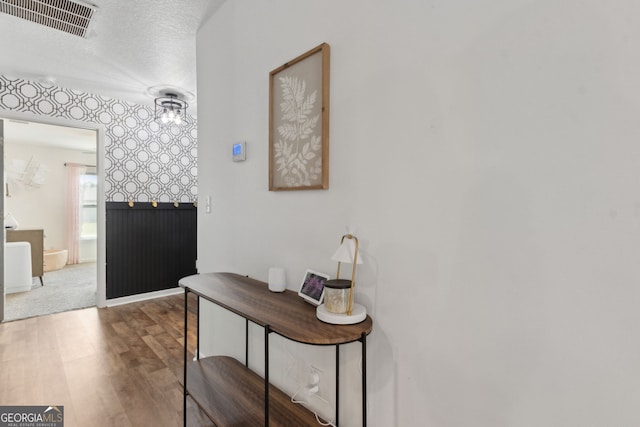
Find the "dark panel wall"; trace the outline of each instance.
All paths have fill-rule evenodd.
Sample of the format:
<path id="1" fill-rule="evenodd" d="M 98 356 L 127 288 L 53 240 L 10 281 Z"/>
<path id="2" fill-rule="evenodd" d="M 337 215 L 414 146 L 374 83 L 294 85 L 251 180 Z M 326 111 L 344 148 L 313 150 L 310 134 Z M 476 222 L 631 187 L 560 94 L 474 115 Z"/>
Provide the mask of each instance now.
<path id="1" fill-rule="evenodd" d="M 171 203 L 158 203 L 155 209 L 150 202 L 142 203 L 137 201 L 132 208 L 125 202 L 106 202 L 106 293 L 107 299 L 115 298 L 176 287 L 179 278 L 196 273 L 197 221 L 197 209 L 190 203 L 183 203 L 176 207 Z"/>

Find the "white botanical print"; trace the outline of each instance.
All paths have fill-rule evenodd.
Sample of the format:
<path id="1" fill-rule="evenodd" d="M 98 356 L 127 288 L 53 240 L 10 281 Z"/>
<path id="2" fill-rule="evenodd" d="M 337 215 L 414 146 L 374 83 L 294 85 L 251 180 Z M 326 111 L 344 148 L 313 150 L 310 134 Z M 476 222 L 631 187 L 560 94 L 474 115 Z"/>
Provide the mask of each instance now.
<path id="1" fill-rule="evenodd" d="M 321 114 L 312 115 L 317 99 L 317 89 L 305 97 L 306 81 L 292 76 L 279 77 L 282 94 L 282 100 L 280 107 L 282 115 L 280 124 L 277 128 L 279 137 L 274 145 L 274 157 L 277 171 L 287 187 L 306 186 L 316 184 L 321 175 L 322 167 L 321 146 L 321 137 L 319 132 L 315 130 Z"/>

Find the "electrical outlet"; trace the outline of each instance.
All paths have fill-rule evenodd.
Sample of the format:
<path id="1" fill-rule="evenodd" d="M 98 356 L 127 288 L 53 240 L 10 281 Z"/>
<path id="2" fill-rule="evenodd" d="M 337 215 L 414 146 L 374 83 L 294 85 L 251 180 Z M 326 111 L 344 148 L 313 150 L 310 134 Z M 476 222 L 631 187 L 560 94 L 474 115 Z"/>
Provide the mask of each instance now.
<path id="1" fill-rule="evenodd" d="M 310 370 L 308 377 L 307 387 L 306 387 L 309 394 L 313 394 L 318 393 L 319 389 L 320 377 L 320 370 L 311 365 Z"/>

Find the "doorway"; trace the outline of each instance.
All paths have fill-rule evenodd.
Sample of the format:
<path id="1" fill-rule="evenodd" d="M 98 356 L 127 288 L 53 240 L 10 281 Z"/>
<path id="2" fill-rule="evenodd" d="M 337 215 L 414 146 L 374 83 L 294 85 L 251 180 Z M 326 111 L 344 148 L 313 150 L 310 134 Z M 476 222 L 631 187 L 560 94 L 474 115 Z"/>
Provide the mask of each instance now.
<path id="1" fill-rule="evenodd" d="M 4 245 L 5 254 L 2 258 L 5 270 L 4 279 L 4 320 L 13 320 L 98 305 L 104 306 L 104 179 L 100 164 L 103 157 L 102 130 L 96 126 L 53 119 L 48 123 L 33 119 L 4 117 L 4 206 L 5 228 L 14 220 L 17 224 L 17 230 L 6 230 L 5 241 L 16 241 L 15 234 L 29 230 L 41 230 L 43 238 L 41 253 L 35 248 L 32 261 L 37 264 L 42 255 L 42 274 L 37 267 L 32 268 L 33 275 L 30 290 L 10 293 L 6 261 L 8 246 Z M 70 197 L 75 189 L 76 197 Z"/>

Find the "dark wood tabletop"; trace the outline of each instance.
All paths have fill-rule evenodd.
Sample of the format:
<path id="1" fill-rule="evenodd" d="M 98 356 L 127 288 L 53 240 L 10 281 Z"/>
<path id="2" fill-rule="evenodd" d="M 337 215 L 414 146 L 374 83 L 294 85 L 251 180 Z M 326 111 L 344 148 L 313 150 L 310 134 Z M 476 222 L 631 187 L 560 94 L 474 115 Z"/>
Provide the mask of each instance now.
<path id="1" fill-rule="evenodd" d="M 179 282 L 180 286 L 261 326 L 268 325 L 271 330 L 289 339 L 303 343 L 317 345 L 332 345 L 352 342 L 360 340 L 363 334 L 368 335 L 372 329 L 372 320 L 368 315 L 362 323 L 350 325 L 335 325 L 322 322 L 315 315 L 316 307 L 306 302 L 294 292 L 290 290 L 278 293 L 269 291 L 267 283 L 233 273 L 203 273 L 182 278 Z"/>

